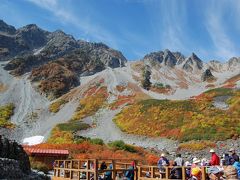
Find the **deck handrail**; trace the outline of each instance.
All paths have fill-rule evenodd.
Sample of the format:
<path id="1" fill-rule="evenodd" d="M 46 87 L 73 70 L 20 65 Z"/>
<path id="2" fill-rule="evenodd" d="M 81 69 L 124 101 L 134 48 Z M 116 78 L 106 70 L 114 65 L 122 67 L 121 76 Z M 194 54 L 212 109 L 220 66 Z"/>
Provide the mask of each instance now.
<path id="1" fill-rule="evenodd" d="M 191 166 L 165 166 L 165 171 L 159 171 L 158 166 L 154 166 L 144 165 L 139 164 L 135 161 L 136 168 L 129 170 L 130 160 L 125 160 L 128 162 L 119 162 L 118 160 L 104 159 L 98 160 L 100 159 L 76 159 L 72 160 L 55 160 L 54 173 L 53 180 L 62 180 L 69 179 L 67 180 L 76 179 L 82 179 L 81 174 L 87 176 L 83 179 L 90 180 L 98 180 L 99 175 L 101 175 L 107 172 L 111 172 L 113 180 L 115 180 L 118 175 L 123 175 L 127 171 L 134 171 L 134 180 L 146 180 L 163 179 L 167 180 L 170 179 L 170 172 L 173 168 L 177 169 L 181 169 L 182 179 L 187 179 L 186 169 L 187 170 L 191 169 Z M 100 170 L 100 162 L 104 161 L 108 164 L 112 164 L 112 169 L 108 169 Z M 206 168 L 211 166 L 205 166 L 201 168 L 202 180 L 207 180 Z M 146 177 L 147 172 L 149 176 Z"/>

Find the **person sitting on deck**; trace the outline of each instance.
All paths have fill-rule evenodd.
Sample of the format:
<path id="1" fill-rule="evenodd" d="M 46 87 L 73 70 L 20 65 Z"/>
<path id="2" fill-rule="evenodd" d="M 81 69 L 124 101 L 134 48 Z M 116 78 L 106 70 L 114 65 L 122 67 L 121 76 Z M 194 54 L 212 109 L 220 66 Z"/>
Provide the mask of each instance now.
<path id="1" fill-rule="evenodd" d="M 198 167 L 194 167 L 193 169 L 192 167 L 191 173 L 192 175 L 191 180 L 201 180 L 201 169 Z"/>
<path id="2" fill-rule="evenodd" d="M 172 165 L 177 166 L 179 167 L 177 167 L 172 169 L 172 172 L 174 169 L 175 173 L 174 171 L 175 176 L 175 179 L 182 179 L 182 170 L 181 166 L 185 165 L 184 164 L 184 160 L 181 158 L 181 154 L 177 154 L 176 157 L 175 161 L 174 159 L 174 164 Z"/>
<path id="3" fill-rule="evenodd" d="M 112 171 L 106 171 L 108 172 L 105 172 L 104 177 L 105 180 L 112 180 Z M 109 168 L 111 170 L 113 169 L 113 165 L 111 164 L 110 163 Z"/>
<path id="4" fill-rule="evenodd" d="M 233 165 L 235 161 L 239 162 L 239 157 L 236 153 L 234 148 L 232 148 L 228 151 L 232 154 L 231 155 L 229 158 L 229 165 Z"/>
<path id="5" fill-rule="evenodd" d="M 160 172 L 165 172 L 165 170 L 164 166 L 169 166 L 169 160 L 166 158 L 164 153 L 162 153 L 160 159 L 159 159 L 157 164 Z"/>
<path id="6" fill-rule="evenodd" d="M 134 180 L 134 175 L 135 163 L 136 162 L 132 161 L 130 167 L 129 167 L 127 172 L 126 170 L 125 176 L 127 180 Z"/>
<path id="7" fill-rule="evenodd" d="M 220 165 L 220 159 L 218 155 L 216 154 L 214 149 L 211 149 L 210 152 L 212 154 L 211 159 L 209 163 L 212 167 L 213 166 Z"/>
<path id="8" fill-rule="evenodd" d="M 240 162 L 239 161 L 235 161 L 233 165 L 236 169 L 237 171 L 238 176 L 240 179 Z"/>
<path id="9" fill-rule="evenodd" d="M 104 170 L 107 169 L 107 165 L 106 165 L 105 161 L 103 161 L 100 166 L 100 170 Z"/>

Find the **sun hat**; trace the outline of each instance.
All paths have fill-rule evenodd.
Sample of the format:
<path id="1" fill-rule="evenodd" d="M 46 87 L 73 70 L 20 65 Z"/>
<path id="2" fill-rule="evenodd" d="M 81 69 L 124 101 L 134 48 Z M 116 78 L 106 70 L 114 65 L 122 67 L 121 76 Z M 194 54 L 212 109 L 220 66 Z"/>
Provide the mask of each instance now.
<path id="1" fill-rule="evenodd" d="M 229 151 L 230 152 L 232 152 L 236 150 L 234 148 L 230 148 Z"/>
<path id="2" fill-rule="evenodd" d="M 161 157 L 165 157 L 165 154 L 163 153 L 162 152 Z"/>
<path id="3" fill-rule="evenodd" d="M 199 175 L 200 172 L 201 174 L 201 169 L 198 167 L 194 167 L 196 168 L 192 168 L 191 173 L 194 177 L 195 176 Z"/>
<path id="4" fill-rule="evenodd" d="M 212 149 L 208 152 L 213 153 L 216 151 L 213 149 Z"/>
<path id="5" fill-rule="evenodd" d="M 196 163 L 200 163 L 200 160 L 199 159 L 195 157 L 194 159 L 193 157 L 193 163 L 195 164 Z"/>

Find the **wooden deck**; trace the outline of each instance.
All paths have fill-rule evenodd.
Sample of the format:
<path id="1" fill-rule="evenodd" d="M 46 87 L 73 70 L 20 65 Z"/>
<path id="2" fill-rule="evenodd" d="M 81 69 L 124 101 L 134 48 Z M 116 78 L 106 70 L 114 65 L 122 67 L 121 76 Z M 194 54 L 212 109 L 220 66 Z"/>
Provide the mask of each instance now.
<path id="1" fill-rule="evenodd" d="M 130 160 L 111 160 L 107 159 L 103 160 L 95 159 L 84 159 L 80 160 L 59 160 L 55 161 L 54 172 L 53 180 L 79 180 L 83 179 L 90 180 L 98 180 L 98 176 L 103 176 L 107 172 L 111 172 L 113 180 L 119 179 L 123 179 L 125 172 L 128 171 L 132 161 Z M 131 171 L 134 171 L 134 180 L 150 180 L 161 179 L 170 180 L 170 172 L 173 167 L 169 167 L 165 167 L 165 171 L 160 173 L 157 166 L 151 166 L 138 164 L 136 160 L 135 162 L 136 167 Z M 182 179 L 186 180 L 186 170 L 191 167 L 174 167 L 181 169 L 182 175 Z M 104 170 L 100 170 L 100 164 L 105 161 L 108 168 Z M 206 180 L 206 169 L 204 166 L 202 169 L 202 180 Z M 108 169 L 110 164 L 112 165 L 112 169 Z M 148 177 L 145 175 L 148 174 Z"/>

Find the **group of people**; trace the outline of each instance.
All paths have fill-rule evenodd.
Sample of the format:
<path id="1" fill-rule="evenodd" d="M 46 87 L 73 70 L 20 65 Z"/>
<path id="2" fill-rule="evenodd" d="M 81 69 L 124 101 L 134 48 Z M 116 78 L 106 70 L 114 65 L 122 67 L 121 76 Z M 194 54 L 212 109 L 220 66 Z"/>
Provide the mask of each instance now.
<path id="1" fill-rule="evenodd" d="M 210 150 L 211 155 L 211 159 L 207 161 L 206 157 L 201 160 L 196 157 L 192 159 L 192 162 L 187 161 L 185 162 L 181 156 L 181 154 L 177 154 L 176 158 L 175 160 L 171 162 L 166 158 L 165 154 L 161 154 L 161 156 L 157 164 L 161 175 L 164 176 L 166 175 L 165 172 L 167 166 L 172 166 L 170 173 L 170 178 L 173 179 L 182 179 L 182 166 L 186 166 L 186 178 L 192 180 L 201 180 L 202 174 L 202 167 L 206 167 L 206 171 L 207 177 L 208 178 L 212 180 L 224 179 L 228 179 L 235 180 L 240 179 L 240 166 L 239 157 L 236 153 L 234 148 L 229 149 L 229 154 L 223 154 L 222 158 L 220 160 L 220 158 L 217 154 L 214 149 Z"/>
<path id="2" fill-rule="evenodd" d="M 124 180 L 134 180 L 134 174 L 135 162 L 133 161 L 132 160 L 131 164 L 128 169 L 124 174 Z M 100 176 L 99 175 L 99 180 L 112 180 L 112 171 L 107 171 L 104 173 Z M 106 170 L 107 169 L 113 170 L 111 169 L 113 169 L 113 165 L 111 164 L 109 165 L 109 169 L 107 166 L 105 162 L 106 161 L 103 161 L 100 166 L 99 170 L 102 171 Z"/>

